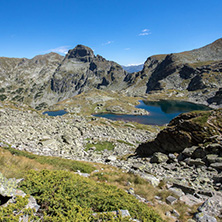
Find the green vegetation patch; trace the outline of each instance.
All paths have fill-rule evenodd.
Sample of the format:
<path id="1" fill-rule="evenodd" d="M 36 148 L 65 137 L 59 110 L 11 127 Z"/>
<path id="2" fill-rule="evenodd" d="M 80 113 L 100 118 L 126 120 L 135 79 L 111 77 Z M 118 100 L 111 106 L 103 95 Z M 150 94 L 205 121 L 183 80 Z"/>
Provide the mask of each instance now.
<path id="1" fill-rule="evenodd" d="M 107 150 L 113 150 L 115 146 L 114 145 L 112 142 L 105 141 L 103 142 L 98 142 L 94 144 L 90 143 L 87 143 L 86 145 L 86 149 L 85 149 L 86 151 L 93 147 L 97 148 L 94 150 L 98 151 L 102 151 L 106 149 Z"/>
<path id="2" fill-rule="evenodd" d="M 207 123 L 208 118 L 210 117 L 211 113 L 210 111 L 195 111 L 193 112 L 199 114 L 197 117 L 192 120 L 195 122 L 195 123 L 200 125 L 203 126 Z"/>
<path id="3" fill-rule="evenodd" d="M 162 221 L 159 215 L 145 204 L 140 202 L 134 197 L 126 193 L 125 191 L 113 186 L 102 183 L 98 183 L 90 179 L 79 176 L 66 171 L 54 171 L 44 170 L 39 172 L 32 170 L 25 176 L 25 180 L 21 184 L 20 188 L 25 192 L 35 197 L 45 215 L 44 217 L 44 221 L 97 221 L 93 215 L 96 212 L 106 212 L 115 211 L 119 209 L 127 209 L 130 213 L 132 217 L 144 221 L 157 222 Z M 113 217 L 110 221 L 114 221 L 114 216 L 107 215 L 100 221 L 108 221 L 106 217 Z M 129 221 L 129 219 L 121 219 L 116 218 L 115 221 Z"/>
<path id="4" fill-rule="evenodd" d="M 42 164 L 47 164 L 51 165 L 55 167 L 55 169 L 62 170 L 67 170 L 77 172 L 75 171 L 79 170 L 84 173 L 90 173 L 96 169 L 96 168 L 89 164 L 77 161 L 66 159 L 65 159 L 58 157 L 39 156 L 28 152 L 24 151 L 17 150 L 10 147 L 2 147 L 5 149 L 9 151 L 14 155 L 21 156 L 23 156 L 30 159 L 34 159 L 38 162 Z"/>

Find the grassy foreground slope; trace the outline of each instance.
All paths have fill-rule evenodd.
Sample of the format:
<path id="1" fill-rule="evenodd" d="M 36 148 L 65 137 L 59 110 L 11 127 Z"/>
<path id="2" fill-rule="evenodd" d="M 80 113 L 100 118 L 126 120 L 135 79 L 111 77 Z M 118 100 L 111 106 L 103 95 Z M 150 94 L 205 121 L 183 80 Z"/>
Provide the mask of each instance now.
<path id="1" fill-rule="evenodd" d="M 25 214 L 30 215 L 30 219 L 37 220 L 40 216 L 45 221 L 105 221 L 129 221 L 129 218 L 115 217 L 112 213 L 98 214 L 101 212 L 108 212 L 120 209 L 127 209 L 132 217 L 144 221 L 162 221 L 161 217 L 152 209 L 145 204 L 138 201 L 134 196 L 127 194 L 124 190 L 97 180 L 94 178 L 86 178 L 73 173 L 79 169 L 88 172 L 92 172 L 95 168 L 93 164 L 51 157 L 50 158 L 31 154 L 27 152 L 17 151 L 9 147 L 0 148 L 0 171 L 8 177 L 24 177 L 25 179 L 20 185 L 20 189 L 35 197 L 40 207 L 40 215 L 34 216 L 31 210 L 21 210 L 27 204 L 27 197 L 23 198 L 18 198 L 16 204 L 11 204 L 4 208 L 0 207 L 0 220 L 5 221 L 19 221 L 19 217 L 13 215 L 15 211 L 20 212 L 20 216 Z"/>

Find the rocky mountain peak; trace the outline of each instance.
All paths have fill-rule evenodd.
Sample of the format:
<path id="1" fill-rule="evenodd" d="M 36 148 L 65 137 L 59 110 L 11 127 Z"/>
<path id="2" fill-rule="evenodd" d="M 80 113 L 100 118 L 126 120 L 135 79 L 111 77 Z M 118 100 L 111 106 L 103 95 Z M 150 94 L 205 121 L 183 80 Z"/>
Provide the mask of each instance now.
<path id="1" fill-rule="evenodd" d="M 82 45 L 78 45 L 73 49 L 68 51 L 67 58 L 69 59 L 74 58 L 79 60 L 83 62 L 91 62 L 92 58 L 95 58 L 95 56 L 92 49 L 86 46 Z"/>
<path id="2" fill-rule="evenodd" d="M 221 38 L 219 39 L 218 39 L 211 44 L 212 45 L 218 46 L 222 47 L 222 38 Z"/>

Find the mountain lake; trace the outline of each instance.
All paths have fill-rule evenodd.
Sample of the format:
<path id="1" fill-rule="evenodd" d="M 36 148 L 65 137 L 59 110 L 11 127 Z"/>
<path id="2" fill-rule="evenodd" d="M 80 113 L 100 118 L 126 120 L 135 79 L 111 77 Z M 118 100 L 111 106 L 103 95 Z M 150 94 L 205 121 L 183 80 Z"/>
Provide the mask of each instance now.
<path id="1" fill-rule="evenodd" d="M 121 120 L 127 122 L 136 122 L 141 124 L 150 125 L 159 125 L 159 126 L 167 124 L 175 117 L 182 113 L 188 112 L 196 110 L 210 110 L 210 108 L 204 105 L 201 105 L 183 101 L 166 100 L 154 101 L 145 101 L 139 100 L 140 104 L 136 106 L 136 108 L 145 109 L 151 114 L 147 115 L 134 115 L 120 114 L 106 113 L 94 114 L 94 116 L 99 117 L 101 117 L 116 121 Z M 61 116 L 67 113 L 69 113 L 64 110 L 60 110 L 56 111 L 47 111 L 42 114 L 47 114 L 50 116 Z"/>
<path id="2" fill-rule="evenodd" d="M 147 110 L 150 114 L 148 115 L 130 115 L 120 114 L 104 113 L 96 114 L 93 116 L 106 118 L 112 120 L 120 120 L 128 122 L 137 122 L 141 124 L 150 125 L 159 125 L 159 126 L 167 124 L 175 117 L 182 113 L 188 112 L 196 110 L 210 110 L 210 108 L 204 105 L 201 105 L 183 101 L 164 100 L 156 101 L 145 101 L 139 100 L 140 104 L 135 107 L 138 108 Z"/>
<path id="3" fill-rule="evenodd" d="M 61 116 L 69 112 L 65 111 L 66 110 L 58 110 L 56 111 L 49 111 L 43 112 L 43 115 L 47 114 L 49 116 Z"/>

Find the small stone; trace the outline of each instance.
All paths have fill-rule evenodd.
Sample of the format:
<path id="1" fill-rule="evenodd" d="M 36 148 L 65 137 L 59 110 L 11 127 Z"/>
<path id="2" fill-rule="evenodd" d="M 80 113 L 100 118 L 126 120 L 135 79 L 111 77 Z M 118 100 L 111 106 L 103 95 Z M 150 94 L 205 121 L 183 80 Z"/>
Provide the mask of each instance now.
<path id="1" fill-rule="evenodd" d="M 187 157 L 191 157 L 193 153 L 198 147 L 196 146 L 192 146 L 194 147 L 186 148 L 184 149 L 182 153 L 184 155 Z"/>
<path id="2" fill-rule="evenodd" d="M 182 196 L 178 199 L 183 202 L 187 205 L 192 207 L 194 205 L 203 203 L 203 200 L 201 200 L 193 196 L 193 195 L 188 194 L 184 196 Z"/>
<path id="3" fill-rule="evenodd" d="M 132 168 L 136 170 L 141 170 L 141 171 L 147 166 L 141 163 L 136 163 L 134 164 L 133 164 Z"/>
<path id="4" fill-rule="evenodd" d="M 113 155 L 111 155 L 107 157 L 105 161 L 106 162 L 110 162 L 113 161 L 111 162 L 116 161 L 117 157 Z"/>
<path id="5" fill-rule="evenodd" d="M 159 200 L 163 199 L 159 196 L 155 196 L 155 199 Z"/>
<path id="6" fill-rule="evenodd" d="M 209 164 L 211 165 L 209 166 L 218 170 L 222 170 L 222 162 L 218 162 L 216 163 Z"/>
<path id="7" fill-rule="evenodd" d="M 198 166 L 203 166 L 206 164 L 199 158 L 195 159 L 187 158 L 185 161 L 188 165 L 193 166 L 193 165 Z"/>
<path id="8" fill-rule="evenodd" d="M 169 191 L 170 191 L 176 195 L 176 196 L 180 197 L 186 194 L 180 189 L 175 187 L 171 187 L 170 189 L 169 187 Z"/>
<path id="9" fill-rule="evenodd" d="M 174 209 L 170 212 L 173 214 L 177 217 L 180 217 L 180 213 Z"/>
<path id="10" fill-rule="evenodd" d="M 165 214 L 166 216 L 170 217 L 171 215 L 171 214 L 168 210 Z"/>
<path id="11" fill-rule="evenodd" d="M 205 149 L 208 154 L 219 154 L 222 149 L 222 145 L 217 143 L 212 143 L 208 145 Z"/>
<path id="12" fill-rule="evenodd" d="M 135 193 L 133 188 L 129 188 L 128 193 L 128 194 L 132 194 L 131 195 Z"/>
<path id="13" fill-rule="evenodd" d="M 206 152 L 205 151 L 202 147 L 197 147 L 199 148 L 196 148 L 192 154 L 192 158 L 195 158 L 193 159 L 197 158 L 201 158 L 201 159 L 205 157 L 206 156 Z"/>
<path id="14" fill-rule="evenodd" d="M 155 185 L 155 187 L 159 185 L 160 181 L 158 178 L 150 174 L 144 174 L 142 177 L 146 180 L 150 182 L 154 187 Z"/>
<path id="15" fill-rule="evenodd" d="M 172 196 L 168 196 L 166 199 L 166 202 L 171 205 L 173 205 L 177 200 L 178 199 Z"/>
<path id="16" fill-rule="evenodd" d="M 176 156 L 174 154 L 170 153 L 168 156 L 169 158 L 174 160 L 175 158 L 176 160 Z"/>
<path id="17" fill-rule="evenodd" d="M 208 154 L 210 155 L 206 155 L 206 159 L 211 165 L 211 163 L 215 163 L 216 162 L 216 158 L 219 156 L 215 154 Z"/>
<path id="18" fill-rule="evenodd" d="M 159 152 L 155 152 L 157 153 L 154 153 L 150 161 L 152 163 L 159 163 L 166 162 L 168 160 L 168 156 L 165 154 Z"/>
<path id="19" fill-rule="evenodd" d="M 218 183 L 222 183 L 222 171 L 221 173 L 214 175 L 213 178 L 214 182 L 216 183 L 220 182 Z"/>
<path id="20" fill-rule="evenodd" d="M 127 181 L 126 186 L 130 186 L 131 184 L 131 182 Z"/>
<path id="21" fill-rule="evenodd" d="M 122 217 L 131 217 L 131 216 L 128 210 L 118 210 L 117 214 L 121 214 Z"/>

